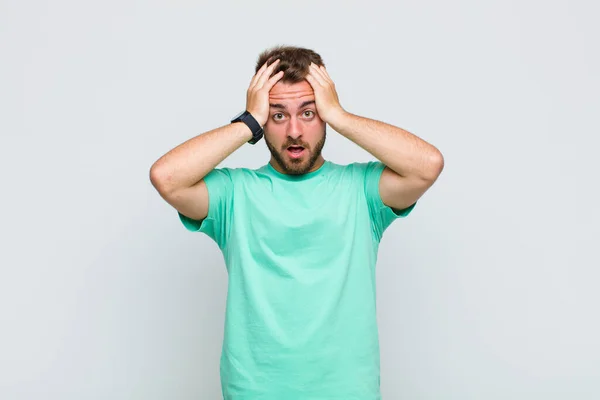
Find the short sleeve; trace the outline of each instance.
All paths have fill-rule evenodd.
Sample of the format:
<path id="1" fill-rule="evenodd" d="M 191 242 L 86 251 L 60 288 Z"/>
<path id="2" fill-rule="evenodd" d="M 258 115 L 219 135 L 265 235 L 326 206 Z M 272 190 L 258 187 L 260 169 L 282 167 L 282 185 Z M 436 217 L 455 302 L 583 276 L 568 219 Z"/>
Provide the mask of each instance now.
<path id="1" fill-rule="evenodd" d="M 206 218 L 202 220 L 194 220 L 178 212 L 181 221 L 187 230 L 194 232 L 203 232 L 214 240 L 222 250 L 226 245 L 232 220 L 234 191 L 233 188 L 232 170 L 228 168 L 214 169 L 203 178 L 208 191 L 209 199 L 208 213 Z"/>
<path id="2" fill-rule="evenodd" d="M 364 173 L 364 189 L 370 215 L 374 237 L 378 241 L 380 241 L 384 232 L 395 219 L 407 217 L 416 205 L 416 202 L 404 209 L 398 210 L 390 207 L 384 204 L 380 196 L 379 185 L 381 176 L 386 166 L 382 163 L 378 161 L 370 161 L 370 162 L 358 164 Z"/>

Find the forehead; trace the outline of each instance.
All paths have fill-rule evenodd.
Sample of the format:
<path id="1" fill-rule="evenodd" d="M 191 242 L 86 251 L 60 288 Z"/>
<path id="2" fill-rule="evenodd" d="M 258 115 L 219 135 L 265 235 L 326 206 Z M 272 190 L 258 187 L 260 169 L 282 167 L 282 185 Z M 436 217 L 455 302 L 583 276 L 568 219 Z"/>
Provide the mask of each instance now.
<path id="1" fill-rule="evenodd" d="M 305 80 L 301 82 L 292 84 L 278 81 L 269 92 L 269 99 L 271 102 L 276 101 L 280 103 L 284 101 L 295 103 L 297 99 L 299 101 L 314 100 L 314 92 L 311 85 Z"/>

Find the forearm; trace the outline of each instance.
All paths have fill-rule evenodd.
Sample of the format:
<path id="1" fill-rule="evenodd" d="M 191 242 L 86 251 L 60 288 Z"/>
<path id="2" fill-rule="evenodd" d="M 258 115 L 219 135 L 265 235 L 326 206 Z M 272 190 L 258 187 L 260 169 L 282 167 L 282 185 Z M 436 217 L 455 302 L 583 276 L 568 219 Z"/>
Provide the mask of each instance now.
<path id="1" fill-rule="evenodd" d="M 190 187 L 197 183 L 232 153 L 252 138 L 252 134 L 249 128 L 243 123 L 233 123 L 204 133 L 190 139 L 169 151 L 153 164 L 150 171 L 150 178 L 152 183 L 159 191 L 170 192 L 182 188 Z"/>
<path id="2" fill-rule="evenodd" d="M 427 179 L 435 179 L 443 166 L 443 157 L 438 149 L 410 132 L 386 123 L 362 117 L 344 111 L 338 113 L 329 123 L 332 128 L 367 151 L 399 175 L 406 177 L 412 176 Z"/>

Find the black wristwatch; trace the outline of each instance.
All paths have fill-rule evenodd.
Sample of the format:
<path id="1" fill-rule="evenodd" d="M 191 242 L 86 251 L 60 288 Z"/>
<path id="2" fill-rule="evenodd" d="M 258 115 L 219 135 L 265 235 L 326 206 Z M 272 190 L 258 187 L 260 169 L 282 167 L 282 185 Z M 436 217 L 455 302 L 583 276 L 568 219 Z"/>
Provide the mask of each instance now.
<path id="1" fill-rule="evenodd" d="M 246 124 L 250 129 L 253 135 L 252 139 L 247 142 L 253 145 L 259 141 L 263 136 L 263 129 L 253 116 L 246 110 L 242 112 L 232 119 L 230 123 L 241 122 Z"/>

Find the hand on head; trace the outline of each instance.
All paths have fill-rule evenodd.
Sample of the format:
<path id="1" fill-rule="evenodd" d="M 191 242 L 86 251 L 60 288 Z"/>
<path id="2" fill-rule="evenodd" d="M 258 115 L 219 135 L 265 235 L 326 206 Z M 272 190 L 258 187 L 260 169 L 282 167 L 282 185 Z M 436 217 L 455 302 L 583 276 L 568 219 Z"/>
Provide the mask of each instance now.
<path id="1" fill-rule="evenodd" d="M 284 72 L 280 71 L 271 77 L 269 77 L 279 62 L 279 58 L 269 65 L 267 60 L 252 79 L 247 92 L 247 104 L 246 108 L 262 127 L 264 126 L 268 119 L 269 111 L 269 93 L 271 89 L 283 76 Z"/>

